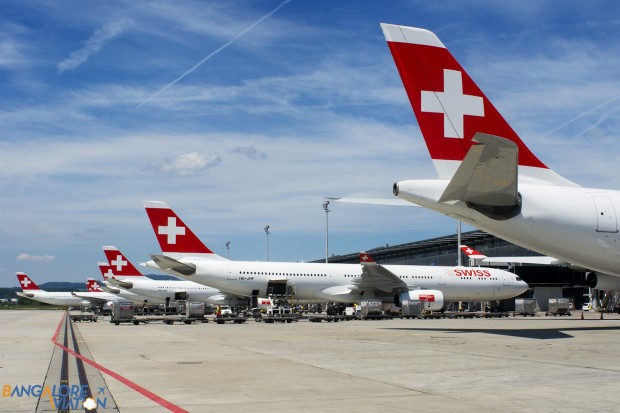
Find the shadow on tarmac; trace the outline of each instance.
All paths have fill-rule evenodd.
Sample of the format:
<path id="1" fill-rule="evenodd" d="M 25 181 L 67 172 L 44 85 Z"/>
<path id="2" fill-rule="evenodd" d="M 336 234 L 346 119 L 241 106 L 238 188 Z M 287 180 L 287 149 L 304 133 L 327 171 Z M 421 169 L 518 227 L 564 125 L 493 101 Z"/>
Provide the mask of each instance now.
<path id="1" fill-rule="evenodd" d="M 417 331 L 425 331 L 442 332 L 463 334 L 464 333 L 482 333 L 507 336 L 542 340 L 555 339 L 560 339 L 573 338 L 573 336 L 565 332 L 574 331 L 620 331 L 620 326 L 601 326 L 587 327 L 583 327 L 552 328 L 544 329 L 546 328 L 506 329 L 498 329 L 494 328 L 482 329 L 444 328 L 426 328 L 422 327 L 400 328 L 386 328 L 386 330 Z"/>

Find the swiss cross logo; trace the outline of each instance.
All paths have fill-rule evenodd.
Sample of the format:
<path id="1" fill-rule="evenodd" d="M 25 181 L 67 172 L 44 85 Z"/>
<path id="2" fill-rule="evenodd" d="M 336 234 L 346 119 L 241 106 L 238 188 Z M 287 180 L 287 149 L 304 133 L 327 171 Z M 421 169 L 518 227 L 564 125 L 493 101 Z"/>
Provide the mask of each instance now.
<path id="1" fill-rule="evenodd" d="M 91 285 L 91 288 L 95 290 L 99 288 L 101 286 L 95 281 L 93 281 Z"/>
<path id="2" fill-rule="evenodd" d="M 368 261 L 369 259 L 368 255 L 364 254 L 361 256 L 361 260 L 364 261 Z"/>
<path id="3" fill-rule="evenodd" d="M 180 227 L 176 225 L 176 217 L 168 217 L 168 221 L 167 226 L 158 226 L 158 235 L 167 235 L 167 244 L 176 244 L 177 236 L 181 235 L 185 235 L 186 230 L 185 227 Z"/>
<path id="4" fill-rule="evenodd" d="M 123 260 L 123 256 L 119 254 L 120 255 L 117 255 L 116 259 L 112 261 L 110 261 L 111 266 L 116 267 L 117 272 L 121 272 L 123 268 L 123 267 L 128 265 L 128 262 L 125 260 Z"/>
<path id="5" fill-rule="evenodd" d="M 106 271 L 103 273 L 102 274 L 105 280 L 106 279 L 112 277 L 115 275 L 111 268 L 108 268 L 107 271 Z"/>
<path id="6" fill-rule="evenodd" d="M 465 253 L 468 255 L 471 255 L 474 251 L 474 250 L 470 248 L 466 248 L 468 249 L 465 249 Z"/>
<path id="7" fill-rule="evenodd" d="M 464 115 L 477 116 L 484 117 L 484 107 L 483 98 L 479 96 L 467 95 L 463 93 L 463 87 L 462 74 L 460 71 L 444 69 L 443 73 L 444 77 L 444 91 L 421 91 L 421 109 L 423 112 L 444 113 L 444 136 L 447 138 L 464 138 Z"/>
<path id="8" fill-rule="evenodd" d="M 32 282 L 29 278 L 25 277 L 20 281 L 20 282 L 23 287 L 24 288 L 28 288 L 28 287 Z"/>

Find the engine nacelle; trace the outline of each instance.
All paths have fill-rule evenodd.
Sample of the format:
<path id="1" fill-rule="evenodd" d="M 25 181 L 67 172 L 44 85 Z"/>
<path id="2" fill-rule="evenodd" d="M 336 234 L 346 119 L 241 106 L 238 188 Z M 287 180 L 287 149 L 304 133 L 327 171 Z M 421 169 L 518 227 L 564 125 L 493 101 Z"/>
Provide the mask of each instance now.
<path id="1" fill-rule="evenodd" d="M 620 291 L 620 277 L 599 273 L 591 272 L 586 275 L 586 284 L 588 287 L 606 291 L 612 290 L 615 291 Z"/>
<path id="2" fill-rule="evenodd" d="M 394 304 L 399 307 L 402 307 L 403 300 L 419 300 L 422 304 L 422 310 L 433 311 L 439 311 L 443 310 L 445 305 L 444 296 L 442 292 L 438 290 L 412 290 L 407 292 L 395 295 L 395 299 Z"/>

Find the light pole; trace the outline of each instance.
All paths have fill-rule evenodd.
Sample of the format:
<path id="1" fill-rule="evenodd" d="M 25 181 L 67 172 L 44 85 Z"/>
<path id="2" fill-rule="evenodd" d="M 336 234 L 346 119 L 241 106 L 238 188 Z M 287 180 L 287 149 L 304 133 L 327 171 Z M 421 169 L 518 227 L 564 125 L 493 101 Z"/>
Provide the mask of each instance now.
<path id="1" fill-rule="evenodd" d="M 328 249 L 329 241 L 328 234 L 329 218 L 328 220 L 329 213 L 331 210 L 329 208 L 329 201 L 325 201 L 323 204 L 323 207 L 326 213 L 326 253 L 325 262 L 328 263 L 328 253 L 329 255 Z"/>
<path id="2" fill-rule="evenodd" d="M 230 241 L 227 241 L 225 245 L 226 245 L 227 251 L 227 259 L 230 259 Z"/>
<path id="3" fill-rule="evenodd" d="M 266 234 L 266 261 L 269 261 L 269 238 L 270 232 L 269 230 L 270 226 L 268 225 L 264 227 L 264 230 Z"/>

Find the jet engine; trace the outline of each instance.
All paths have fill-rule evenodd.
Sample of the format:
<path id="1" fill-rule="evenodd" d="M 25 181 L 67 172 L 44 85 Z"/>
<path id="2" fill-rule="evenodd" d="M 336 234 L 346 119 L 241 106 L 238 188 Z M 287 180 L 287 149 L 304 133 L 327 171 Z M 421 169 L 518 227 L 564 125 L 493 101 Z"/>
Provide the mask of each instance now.
<path id="1" fill-rule="evenodd" d="M 620 291 L 620 277 L 599 273 L 591 272 L 586 275 L 586 284 L 588 287 L 606 291 L 612 290 L 615 291 Z"/>
<path id="2" fill-rule="evenodd" d="M 399 307 L 402 307 L 403 300 L 418 300 L 422 302 L 422 309 L 429 311 L 442 311 L 445 306 L 444 296 L 442 292 L 438 290 L 412 290 L 396 295 L 395 296 L 394 304 Z"/>

